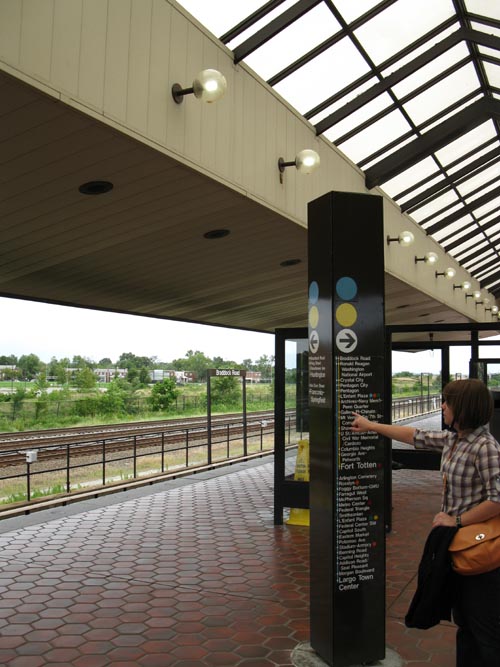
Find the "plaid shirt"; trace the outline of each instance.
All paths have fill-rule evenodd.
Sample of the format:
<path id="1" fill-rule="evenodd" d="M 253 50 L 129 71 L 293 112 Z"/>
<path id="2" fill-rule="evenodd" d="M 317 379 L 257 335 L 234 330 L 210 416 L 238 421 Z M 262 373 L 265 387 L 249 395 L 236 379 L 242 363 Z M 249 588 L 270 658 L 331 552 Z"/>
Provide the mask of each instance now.
<path id="1" fill-rule="evenodd" d="M 442 451 L 440 468 L 443 478 L 442 511 L 452 515 L 461 514 L 486 500 L 500 503 L 500 446 L 489 432 L 487 426 L 481 426 L 460 439 L 457 433 L 449 431 L 424 431 L 416 429 L 414 444 L 417 449 L 427 448 Z"/>

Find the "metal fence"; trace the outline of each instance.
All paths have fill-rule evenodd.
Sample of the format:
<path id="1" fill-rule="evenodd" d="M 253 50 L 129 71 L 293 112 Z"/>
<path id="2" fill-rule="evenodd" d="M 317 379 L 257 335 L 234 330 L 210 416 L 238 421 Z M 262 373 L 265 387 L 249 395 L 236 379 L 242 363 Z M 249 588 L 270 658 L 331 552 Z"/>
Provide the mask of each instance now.
<path id="1" fill-rule="evenodd" d="M 441 407 L 442 399 L 441 394 L 433 394 L 429 395 L 423 395 L 406 398 L 397 399 L 393 400 L 392 411 L 392 420 L 395 421 L 439 410 Z"/>
<path id="2" fill-rule="evenodd" d="M 0 419 L 11 421 L 26 419 L 40 419 L 48 417 L 61 418 L 70 416 L 85 417 L 96 417 L 114 413 L 116 409 L 113 403 L 107 406 L 100 400 L 101 396 L 97 395 L 89 395 L 76 399 L 52 399 L 48 396 L 33 400 L 26 399 L 20 400 L 11 397 L 10 400 L 0 400 Z M 179 395 L 165 413 L 180 414 L 190 412 L 203 412 L 206 408 L 207 400 L 204 394 L 197 395 Z M 120 414 L 135 415 L 151 412 L 151 403 L 147 397 L 127 396 L 120 405 Z M 275 400 L 272 391 L 264 391 L 247 393 L 247 404 L 268 403 L 272 404 Z"/>
<path id="3" fill-rule="evenodd" d="M 49 445 L 5 451 L 0 454 L 0 507 L 53 496 L 95 489 L 132 480 L 200 467 L 264 452 L 272 452 L 274 448 L 274 419 L 254 420 L 250 418 L 245 431 L 243 422 L 234 422 L 212 426 L 212 437 L 209 445 L 206 430 L 199 427 L 166 429 L 159 432 L 145 432 L 139 435 L 101 438 L 57 446 Z M 436 394 L 393 400 L 393 421 L 439 410 L 442 396 Z M 307 434 L 296 432 L 295 415 L 289 414 L 286 418 L 286 442 L 290 447 Z"/>
<path id="4" fill-rule="evenodd" d="M 0 507 L 17 502 L 29 502 L 38 498 L 85 491 L 137 479 L 182 471 L 221 462 L 272 451 L 274 447 L 274 420 L 270 419 L 253 421 L 248 419 L 244 430 L 243 422 L 233 422 L 212 426 L 212 437 L 209 445 L 206 428 L 176 428 L 125 436 L 99 438 L 60 445 L 33 446 L 28 449 L 3 451 L 0 456 Z M 287 419 L 288 441 L 291 445 L 294 417 L 290 415 Z"/>

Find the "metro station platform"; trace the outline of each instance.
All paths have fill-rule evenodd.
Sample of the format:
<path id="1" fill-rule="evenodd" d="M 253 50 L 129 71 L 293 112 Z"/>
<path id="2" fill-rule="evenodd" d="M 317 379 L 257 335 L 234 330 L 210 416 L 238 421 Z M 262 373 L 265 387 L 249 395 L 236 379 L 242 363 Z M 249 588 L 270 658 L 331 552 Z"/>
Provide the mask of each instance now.
<path id="1" fill-rule="evenodd" d="M 292 649 L 309 639 L 308 594 L 308 527 L 273 526 L 273 464 L 271 456 L 261 460 L 113 496 L 0 522 L 0 664 L 10 667 L 224 667 L 271 667 L 292 665 Z M 425 538 L 439 502 L 439 473 L 404 470 L 394 472 L 394 529 L 387 539 L 387 645 L 399 655 L 404 666 L 454 667 L 454 627 L 448 623 L 426 631 L 406 629 L 403 620 L 415 587 L 417 568 Z"/>

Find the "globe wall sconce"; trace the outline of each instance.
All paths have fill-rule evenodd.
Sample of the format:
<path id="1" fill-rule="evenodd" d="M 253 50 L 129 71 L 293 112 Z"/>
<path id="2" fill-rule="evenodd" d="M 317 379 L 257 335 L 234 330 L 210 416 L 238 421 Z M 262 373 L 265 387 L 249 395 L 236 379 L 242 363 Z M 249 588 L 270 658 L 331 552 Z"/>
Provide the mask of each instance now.
<path id="1" fill-rule="evenodd" d="M 491 307 L 491 310 L 492 314 L 497 315 L 499 314 L 499 307 L 495 305 Z"/>
<path id="2" fill-rule="evenodd" d="M 178 83 L 173 84 L 171 91 L 174 101 L 178 104 L 182 103 L 185 95 L 193 94 L 196 98 L 208 103 L 213 103 L 222 97 L 226 91 L 227 87 L 227 81 L 223 74 L 216 70 L 212 69 L 207 69 L 198 73 L 193 82 L 191 87 L 184 88 Z"/>
<path id="3" fill-rule="evenodd" d="M 474 296 L 476 299 L 476 307 L 479 305 L 483 305 L 486 311 L 486 309 L 490 301 L 488 297 L 482 297 L 481 292 L 474 292 Z M 479 297 L 476 297 L 476 294 L 479 294 Z"/>
<path id="4" fill-rule="evenodd" d="M 471 288 L 471 283 L 468 281 L 463 281 L 461 284 L 457 285 L 454 284 L 453 287 L 454 291 L 456 289 L 460 289 L 465 291 Z"/>
<path id="5" fill-rule="evenodd" d="M 389 245 L 393 242 L 398 242 L 400 246 L 406 247 L 411 245 L 414 241 L 414 235 L 409 231 L 402 231 L 397 237 L 393 237 L 387 236 L 387 245 Z"/>
<path id="6" fill-rule="evenodd" d="M 476 291 L 473 292 L 465 295 L 466 299 L 470 298 L 474 298 L 477 303 L 481 298 L 481 292 L 476 290 Z"/>
<path id="7" fill-rule="evenodd" d="M 452 279 L 454 278 L 456 274 L 456 270 L 454 268 L 450 267 L 446 268 L 444 272 L 437 272 L 436 270 L 435 274 L 436 278 L 439 276 L 443 276 L 448 279 Z"/>
<path id="8" fill-rule="evenodd" d="M 298 171 L 303 174 L 310 174 L 318 168 L 320 164 L 320 156 L 316 151 L 309 149 L 304 149 L 298 153 L 293 161 L 286 161 L 281 156 L 278 161 L 278 167 L 280 174 L 280 183 L 283 183 L 283 174 L 286 168 L 294 165 Z"/>
<path id="9" fill-rule="evenodd" d="M 420 257 L 415 256 L 415 263 L 421 262 L 422 261 L 426 263 L 426 264 L 433 265 L 437 263 L 439 258 L 437 254 L 433 252 L 427 252 L 424 257 L 418 258 Z"/>

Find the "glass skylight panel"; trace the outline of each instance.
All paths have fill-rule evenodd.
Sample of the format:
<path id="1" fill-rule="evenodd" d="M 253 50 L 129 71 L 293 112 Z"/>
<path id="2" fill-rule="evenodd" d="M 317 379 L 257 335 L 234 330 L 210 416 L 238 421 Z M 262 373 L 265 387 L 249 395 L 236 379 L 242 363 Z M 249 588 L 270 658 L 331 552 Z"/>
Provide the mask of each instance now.
<path id="1" fill-rule="evenodd" d="M 494 165 L 469 178 L 459 185 L 456 186 L 461 195 L 466 196 L 471 192 L 484 185 L 485 186 L 481 193 L 483 194 L 494 187 L 498 187 L 498 182 L 486 186 L 485 184 L 492 180 L 500 178 L 500 166 L 497 161 Z"/>
<path id="2" fill-rule="evenodd" d="M 245 2 L 234 2 L 234 0 L 212 0 L 208 2 L 205 0 L 179 0 L 179 4 L 181 5 L 216 36 L 220 36 L 235 26 L 262 6 L 262 0 L 245 0 Z M 281 13 L 284 9 L 284 5 L 280 5 L 276 13 Z M 264 20 L 267 24 L 270 15 L 267 15 Z M 252 26 L 252 34 L 258 28 Z M 288 0 L 290 5 L 294 4 L 293 0 Z"/>
<path id="3" fill-rule="evenodd" d="M 472 260 L 466 261 L 468 262 L 463 262 L 464 266 L 466 265 L 468 270 L 471 270 L 475 272 L 480 271 L 481 267 L 489 261 L 491 260 L 494 255 L 494 252 L 491 247 L 489 247 L 477 257 Z"/>
<path id="4" fill-rule="evenodd" d="M 497 0 L 465 0 L 466 10 L 471 13 L 483 16 L 490 16 L 494 18 L 500 19 L 500 7 Z"/>
<path id="5" fill-rule="evenodd" d="M 332 129 L 336 137 L 341 137 L 352 129 L 357 127 L 374 116 L 381 111 L 389 107 L 393 103 L 391 98 L 386 92 L 385 94 L 380 95 L 371 102 L 365 105 L 332 127 Z"/>
<path id="6" fill-rule="evenodd" d="M 385 191 L 393 197 L 402 192 L 407 190 L 415 184 L 435 173 L 437 168 L 435 161 L 431 157 L 427 157 L 386 182 L 383 186 Z M 406 199 L 412 197 L 421 190 L 429 187 L 437 181 L 442 179 L 442 175 L 440 174 L 434 178 L 419 189 L 415 189 L 404 198 Z"/>
<path id="7" fill-rule="evenodd" d="M 490 25 L 486 25 L 483 23 L 473 21 L 471 24 L 472 29 L 488 33 L 498 37 L 500 37 L 500 28 Z M 493 0 L 491 1 L 497 1 Z M 490 14 L 491 16 L 491 11 Z"/>
<path id="8" fill-rule="evenodd" d="M 441 149 L 436 151 L 436 155 L 443 165 L 454 161 L 461 156 L 471 151 L 478 146 L 482 144 L 495 135 L 495 131 L 493 121 L 489 120 L 453 141 L 448 144 Z"/>
<path id="9" fill-rule="evenodd" d="M 245 58 L 245 62 L 263 78 L 267 80 L 329 37 L 340 31 L 340 26 L 325 4 L 321 3 L 271 39 Z"/>
<path id="10" fill-rule="evenodd" d="M 470 156 L 461 160 L 455 165 L 452 167 L 447 166 L 449 165 L 444 165 L 444 167 L 449 174 L 451 175 L 457 171 L 460 170 L 483 155 L 491 151 L 495 147 L 495 143 L 493 143 L 488 145 L 474 153 Z"/>
<path id="11" fill-rule="evenodd" d="M 459 246 L 453 249 L 452 254 L 456 256 L 468 251 L 472 252 L 472 249 L 476 251 L 489 244 L 483 236 L 483 240 L 479 243 L 473 244 L 471 241 L 467 241 Z M 466 262 L 465 255 L 461 260 L 462 262 Z M 472 246 L 474 245 L 474 249 Z"/>
<path id="12" fill-rule="evenodd" d="M 350 23 L 356 19 L 369 11 L 378 4 L 378 0 L 356 0 L 356 3 L 351 0 L 337 0 L 335 4 L 345 20 Z"/>
<path id="13" fill-rule="evenodd" d="M 467 65 L 456 72 L 450 75 L 443 80 L 427 88 L 416 97 L 404 104 L 404 107 L 416 125 L 420 125 L 430 118 L 455 102 L 461 100 L 464 96 L 478 88 L 479 83 L 472 65 Z M 444 118 L 440 118 L 438 123 L 443 122 Z M 456 113 L 455 109 L 452 113 Z"/>
<path id="14" fill-rule="evenodd" d="M 358 97 L 361 93 L 370 88 L 379 81 L 373 75 L 369 80 L 358 86 L 358 87 L 346 94 L 340 99 L 336 101 L 319 113 L 309 118 L 311 123 L 316 124 L 321 120 L 330 114 L 342 107 L 354 98 Z"/>
<path id="15" fill-rule="evenodd" d="M 482 217 L 489 213 L 494 209 L 497 209 L 500 203 L 500 197 L 496 197 L 485 204 L 474 209 L 474 215 L 478 217 Z M 474 204 L 474 201 L 470 201 L 469 204 Z M 482 196 L 483 192 L 477 197 Z M 495 185 L 498 186 L 498 183 Z"/>
<path id="16" fill-rule="evenodd" d="M 417 0 L 398 0 L 361 27 L 355 31 L 355 35 L 374 62 L 379 64 L 395 54 L 445 20 L 455 14 L 451 0 Z"/>
<path id="17" fill-rule="evenodd" d="M 446 207 L 446 211 L 432 219 L 434 223 L 450 214 L 461 205 L 456 194 L 453 190 L 449 190 L 438 197 L 424 204 L 413 212 L 412 215 L 418 222 L 428 217 Z M 448 208 L 449 204 L 453 207 Z"/>
<path id="18" fill-rule="evenodd" d="M 451 34 L 456 31 L 459 27 L 458 23 L 450 25 L 452 26 L 445 28 L 429 41 L 425 42 L 411 51 L 404 51 L 400 54 L 396 64 L 392 64 L 385 68 L 381 69 L 383 76 L 387 76 L 393 72 L 398 70 L 403 66 L 415 60 L 418 56 L 427 51 L 434 45 L 442 41 Z"/>
<path id="19" fill-rule="evenodd" d="M 275 90 L 286 99 L 298 110 L 303 113 L 317 105 L 351 82 L 366 73 L 370 69 L 349 38 L 344 38 L 339 42 L 276 85 Z M 346 63 L 350 64 L 346 68 Z"/>
<path id="20" fill-rule="evenodd" d="M 464 227 L 471 224 L 474 220 L 469 213 L 465 213 L 460 219 L 455 221 L 451 224 L 447 225 L 446 229 L 451 230 L 453 229 L 452 225 L 456 225 L 456 229 L 459 229 L 460 227 Z M 422 227 L 425 229 L 435 224 L 435 220 L 434 219 L 427 222 L 422 223 Z"/>
<path id="21" fill-rule="evenodd" d="M 496 59 L 500 58 L 500 54 L 498 50 L 498 49 L 488 47 L 483 45 L 478 45 L 478 49 L 481 55 L 490 56 Z"/>
<path id="22" fill-rule="evenodd" d="M 398 110 L 389 114 L 367 128 L 360 133 L 340 145 L 341 150 L 347 154 L 350 159 L 357 163 L 385 145 L 408 131 L 409 126 L 406 120 Z"/>
<path id="23" fill-rule="evenodd" d="M 492 276 L 498 272 L 498 265 L 490 268 L 485 272 L 484 273 L 478 272 L 481 281 L 485 281 Z"/>
<path id="24" fill-rule="evenodd" d="M 472 232 L 476 228 L 475 224 L 464 226 L 462 222 L 457 226 L 456 222 L 451 224 L 432 235 L 434 239 L 441 243 L 446 247 L 450 244 L 453 244 L 458 241 L 464 236 Z"/>
<path id="25" fill-rule="evenodd" d="M 490 84 L 495 87 L 500 88 L 500 65 L 495 65 L 485 61 L 484 65 L 487 77 Z"/>
<path id="26" fill-rule="evenodd" d="M 498 223 L 487 229 L 486 233 L 489 238 L 491 238 L 491 237 L 499 232 L 500 232 L 500 220 Z"/>
<path id="27" fill-rule="evenodd" d="M 460 43 L 445 52 L 426 65 L 420 68 L 397 84 L 393 86 L 393 90 L 398 97 L 401 98 L 423 85 L 435 77 L 439 75 L 445 70 L 454 65 L 468 56 L 468 51 L 465 44 Z M 442 106 L 448 106 L 444 100 Z"/>
<path id="28" fill-rule="evenodd" d="M 490 222 L 496 220 L 497 218 L 500 222 L 500 213 L 499 209 L 493 209 L 490 214 L 487 215 L 477 222 L 482 227 Z M 488 234 L 489 234 L 493 233 L 488 230 Z"/>

